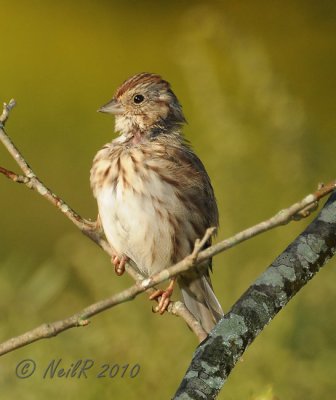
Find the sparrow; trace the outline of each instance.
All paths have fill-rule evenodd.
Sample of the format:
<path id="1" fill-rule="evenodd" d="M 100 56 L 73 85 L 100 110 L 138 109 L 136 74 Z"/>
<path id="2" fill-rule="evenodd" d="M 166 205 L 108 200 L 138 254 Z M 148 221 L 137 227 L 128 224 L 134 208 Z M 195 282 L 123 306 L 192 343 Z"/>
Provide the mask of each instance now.
<path id="1" fill-rule="evenodd" d="M 120 135 L 102 147 L 95 156 L 90 173 L 90 184 L 98 205 L 99 219 L 107 240 L 113 249 L 114 255 L 112 259 L 118 274 L 122 274 L 127 260 L 132 260 L 144 276 L 150 276 L 180 261 L 193 251 L 195 240 L 203 236 L 208 227 L 218 227 L 218 211 L 213 189 L 208 175 L 204 166 L 182 134 L 182 128 L 186 121 L 180 104 L 169 83 L 156 74 L 148 73 L 141 73 L 128 78 L 118 89 L 112 99 L 97 111 L 115 115 L 115 131 Z M 205 331 L 209 332 L 223 315 L 222 309 L 214 293 L 209 274 L 211 259 L 200 266 L 181 274 L 171 280 L 167 289 L 157 291 L 149 299 L 161 299 L 155 310 L 162 314 L 169 304 L 175 280 L 179 285 L 184 303 L 188 309 L 201 324 Z M 205 247 L 211 244 L 210 238 Z"/>

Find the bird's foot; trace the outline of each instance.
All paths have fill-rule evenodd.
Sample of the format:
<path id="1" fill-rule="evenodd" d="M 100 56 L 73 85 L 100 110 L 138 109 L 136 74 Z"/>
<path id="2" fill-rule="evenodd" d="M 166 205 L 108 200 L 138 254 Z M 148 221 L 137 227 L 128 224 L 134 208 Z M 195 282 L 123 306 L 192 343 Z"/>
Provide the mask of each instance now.
<path id="1" fill-rule="evenodd" d="M 156 290 L 153 294 L 150 295 L 149 300 L 158 300 L 158 305 L 155 307 L 153 307 L 153 312 L 158 313 L 161 315 L 166 311 L 170 302 L 170 298 L 173 292 L 174 287 L 175 279 L 172 279 L 169 284 L 169 285 L 166 290 L 160 289 Z"/>
<path id="2" fill-rule="evenodd" d="M 111 257 L 111 261 L 115 268 L 115 273 L 119 276 L 123 275 L 123 274 L 125 271 L 125 265 L 128 260 L 128 257 L 124 255 L 120 257 L 116 254 Z"/>

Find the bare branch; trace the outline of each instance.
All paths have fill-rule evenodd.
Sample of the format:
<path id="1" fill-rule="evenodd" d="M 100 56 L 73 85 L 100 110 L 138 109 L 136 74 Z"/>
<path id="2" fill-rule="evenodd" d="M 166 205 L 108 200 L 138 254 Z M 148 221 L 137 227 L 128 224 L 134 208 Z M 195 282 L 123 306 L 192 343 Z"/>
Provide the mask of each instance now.
<path id="1" fill-rule="evenodd" d="M 119 304 L 129 301 L 133 299 L 145 290 L 140 281 L 140 284 L 137 283 L 125 290 L 108 298 L 92 304 L 79 312 L 65 319 L 42 325 L 19 336 L 12 338 L 7 341 L 0 344 L 0 355 L 2 355 L 19 348 L 39 340 L 51 337 L 71 328 L 88 325 L 90 316 L 92 317 Z M 200 325 L 181 302 L 177 302 L 170 305 L 170 312 L 176 315 L 182 316 L 198 337 L 201 342 L 206 336 L 206 334 Z M 152 287 L 158 283 L 160 283 L 160 279 L 153 279 L 152 284 L 147 286 L 147 289 Z"/>
<path id="2" fill-rule="evenodd" d="M 17 349 L 25 346 L 39 340 L 53 337 L 66 330 L 77 327 L 87 326 L 89 323 L 88 317 L 95 315 L 101 312 L 105 309 L 110 308 L 123 302 L 132 299 L 123 300 L 123 292 L 114 296 L 107 300 L 93 304 L 80 312 L 75 314 L 68 318 L 50 323 L 43 324 L 19 336 L 12 338 L 7 341 L 0 344 L 0 356 Z M 199 339 L 200 342 L 205 339 L 207 335 L 200 324 L 186 308 L 182 302 L 178 301 L 170 304 L 169 306 L 171 314 L 183 317 L 188 323 L 188 324 Z"/>
<path id="3" fill-rule="evenodd" d="M 240 232 L 228 239 L 222 241 L 212 246 L 202 252 L 198 258 L 198 260 L 208 258 L 235 246 L 240 243 L 260 234 L 282 225 L 285 225 L 294 220 L 297 220 L 299 215 L 324 197 L 332 192 L 336 189 L 336 180 L 334 180 L 320 188 L 313 193 L 308 195 L 298 202 L 285 209 L 280 211 L 272 217 Z M 305 216 L 301 215 L 301 219 Z M 309 214 L 304 215 L 308 216 Z"/>

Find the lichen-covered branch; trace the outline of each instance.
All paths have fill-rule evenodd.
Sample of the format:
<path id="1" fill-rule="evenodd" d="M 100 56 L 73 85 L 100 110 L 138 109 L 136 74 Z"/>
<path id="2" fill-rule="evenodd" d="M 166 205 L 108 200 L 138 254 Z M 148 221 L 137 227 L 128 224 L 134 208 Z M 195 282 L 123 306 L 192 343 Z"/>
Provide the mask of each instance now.
<path id="1" fill-rule="evenodd" d="M 200 344 L 195 352 L 191 363 L 182 382 L 175 395 L 174 400 L 190 399 L 199 400 L 208 400 L 215 399 L 235 365 L 245 350 L 249 346 L 262 330 L 288 302 L 320 269 L 334 254 L 336 250 L 336 193 L 334 192 L 329 199 L 317 217 L 287 248 L 250 287 L 233 306 L 231 310 L 215 327 L 204 342 Z"/>

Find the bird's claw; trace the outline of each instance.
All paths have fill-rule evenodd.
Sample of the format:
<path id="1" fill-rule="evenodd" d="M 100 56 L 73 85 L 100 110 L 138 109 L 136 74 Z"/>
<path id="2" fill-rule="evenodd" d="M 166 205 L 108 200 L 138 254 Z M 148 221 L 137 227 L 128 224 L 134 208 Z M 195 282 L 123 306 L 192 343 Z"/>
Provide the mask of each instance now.
<path id="1" fill-rule="evenodd" d="M 128 257 L 124 255 L 120 257 L 117 255 L 113 255 L 111 259 L 112 262 L 115 268 L 115 273 L 119 276 L 123 275 L 123 274 L 125 271 L 125 267 L 127 260 L 128 262 Z"/>
<path id="2" fill-rule="evenodd" d="M 157 306 L 152 308 L 153 312 L 158 313 L 161 315 L 166 311 L 170 302 L 170 298 L 173 292 L 174 280 L 172 280 L 166 290 L 160 289 L 156 290 L 154 293 L 149 296 L 149 300 L 156 300 L 159 298 Z"/>

